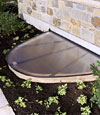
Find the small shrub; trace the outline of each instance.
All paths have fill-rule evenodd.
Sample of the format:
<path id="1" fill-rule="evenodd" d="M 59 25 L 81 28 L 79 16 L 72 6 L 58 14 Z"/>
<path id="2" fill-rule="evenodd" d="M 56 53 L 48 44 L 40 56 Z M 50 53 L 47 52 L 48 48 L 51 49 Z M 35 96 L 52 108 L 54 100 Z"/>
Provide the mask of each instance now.
<path id="1" fill-rule="evenodd" d="M 59 86 L 58 89 L 58 95 L 66 95 L 67 84 L 66 84 Z"/>
<path id="2" fill-rule="evenodd" d="M 86 88 L 86 86 L 83 81 L 78 81 L 77 84 L 78 88 L 77 86 L 78 89 L 82 89 Z"/>
<path id="3" fill-rule="evenodd" d="M 24 23 L 19 21 L 17 18 L 17 15 L 12 13 L 6 12 L 1 12 L 0 15 L 0 35 L 9 35 L 13 33 L 14 33 L 20 29 L 18 28 L 23 28 L 24 27 Z"/>
<path id="4" fill-rule="evenodd" d="M 82 105 L 86 104 L 87 102 L 87 96 L 83 95 L 81 95 L 77 98 L 77 102 L 81 104 Z"/>
<path id="5" fill-rule="evenodd" d="M 81 111 L 82 111 L 81 115 L 90 115 L 91 113 L 90 107 L 88 106 L 84 106 L 86 107 L 81 107 Z"/>
<path id="6" fill-rule="evenodd" d="M 90 98 L 91 104 L 92 105 L 94 103 L 96 103 L 100 109 L 100 68 L 99 70 L 100 66 L 100 61 L 97 61 L 97 65 L 91 64 L 90 67 L 93 72 L 94 76 L 98 76 L 98 77 L 92 84 L 92 89 L 93 95 L 91 99 Z"/>
<path id="7" fill-rule="evenodd" d="M 16 104 L 23 108 L 26 108 L 26 101 L 27 101 L 29 100 L 22 98 L 24 97 L 19 97 L 17 98 L 19 99 L 15 100 L 15 104 Z"/>
<path id="8" fill-rule="evenodd" d="M 22 87 L 31 88 L 31 80 L 29 79 L 30 80 L 23 81 L 23 83 L 21 85 Z"/>

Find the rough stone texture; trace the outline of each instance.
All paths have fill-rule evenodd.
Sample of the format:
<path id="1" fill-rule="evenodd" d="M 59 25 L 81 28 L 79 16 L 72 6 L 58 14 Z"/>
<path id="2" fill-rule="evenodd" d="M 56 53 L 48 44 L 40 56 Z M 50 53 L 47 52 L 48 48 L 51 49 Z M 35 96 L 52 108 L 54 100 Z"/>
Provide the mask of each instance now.
<path id="1" fill-rule="evenodd" d="M 100 9 L 94 9 L 94 13 L 93 11 L 94 15 L 99 16 L 100 16 Z"/>
<path id="2" fill-rule="evenodd" d="M 82 28 L 81 31 L 81 35 L 83 39 L 89 42 L 94 43 L 93 34 L 93 32 L 91 32 L 88 30 L 84 28 Z"/>
<path id="3" fill-rule="evenodd" d="M 99 46 L 100 44 L 96 42 L 95 35 L 94 35 L 96 30 L 100 31 L 100 8 L 96 8 L 94 7 L 81 4 L 79 4 L 79 3 L 66 0 L 29 0 L 18 0 L 18 5 L 19 11 L 21 14 L 25 13 L 30 15 L 37 19 L 41 20 L 47 23 L 48 24 L 52 25 L 63 30 L 72 34 L 76 35 L 82 39 L 83 39 L 91 43 Z M 87 35 L 85 30 L 85 29 L 87 30 Z M 96 38 L 98 39 L 97 36 Z M 80 33 L 81 31 L 81 35 Z"/>
<path id="4" fill-rule="evenodd" d="M 57 27 L 60 27 L 61 23 L 61 20 L 56 18 L 53 18 L 53 25 Z"/>
<path id="5" fill-rule="evenodd" d="M 92 17 L 91 23 L 92 23 L 95 28 L 99 28 L 100 26 L 100 18 L 98 17 Z"/>
<path id="6" fill-rule="evenodd" d="M 53 14 L 53 10 L 51 8 L 47 8 L 47 14 L 52 16 Z"/>
<path id="7" fill-rule="evenodd" d="M 65 4 L 63 0 L 59 0 L 58 3 L 58 5 L 60 9 L 64 9 L 65 5 Z"/>
<path id="8" fill-rule="evenodd" d="M 91 14 L 84 12 L 80 11 L 82 10 L 75 9 L 73 8 L 71 13 L 71 17 L 77 19 L 81 21 L 84 21 L 90 23 L 91 21 Z"/>
<path id="9" fill-rule="evenodd" d="M 32 9 L 35 10 L 36 10 L 36 3 L 34 1 L 32 4 Z"/>
<path id="10" fill-rule="evenodd" d="M 76 36 L 80 37 L 80 28 L 78 27 L 73 27 L 72 30 L 72 34 L 76 35 Z"/>
<path id="11" fill-rule="evenodd" d="M 74 19 L 72 19 L 69 21 L 73 24 L 72 25 L 79 27 L 81 27 L 81 22 Z"/>
<path id="12" fill-rule="evenodd" d="M 60 28 L 68 32 L 71 32 L 71 25 L 70 24 L 66 22 L 62 22 L 61 25 L 61 27 Z"/>
<path id="13" fill-rule="evenodd" d="M 28 7 L 27 9 L 27 13 L 30 14 L 32 13 L 32 9 Z"/>
<path id="14" fill-rule="evenodd" d="M 70 1 L 65 1 L 65 5 L 68 7 L 73 7 L 73 3 Z"/>
<path id="15" fill-rule="evenodd" d="M 100 31 L 95 31 L 94 34 L 94 41 L 95 45 L 96 45 L 100 46 Z"/>

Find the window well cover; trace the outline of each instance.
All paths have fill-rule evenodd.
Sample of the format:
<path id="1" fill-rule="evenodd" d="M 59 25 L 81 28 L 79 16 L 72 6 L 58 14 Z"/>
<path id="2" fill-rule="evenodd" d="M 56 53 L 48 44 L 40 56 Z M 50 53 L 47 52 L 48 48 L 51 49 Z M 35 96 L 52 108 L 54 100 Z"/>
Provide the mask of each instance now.
<path id="1" fill-rule="evenodd" d="M 98 56 L 83 48 L 67 40 L 62 37 L 51 32 L 48 32 L 41 35 L 31 39 L 27 41 L 16 47 L 8 54 L 7 59 L 9 66 L 14 69 L 14 70 L 23 74 L 38 77 L 43 77 L 41 78 L 48 77 L 59 77 L 66 76 L 66 77 L 89 74 L 92 73 L 90 69 L 90 64 L 95 63 L 96 63 L 96 61 L 100 59 Z"/>

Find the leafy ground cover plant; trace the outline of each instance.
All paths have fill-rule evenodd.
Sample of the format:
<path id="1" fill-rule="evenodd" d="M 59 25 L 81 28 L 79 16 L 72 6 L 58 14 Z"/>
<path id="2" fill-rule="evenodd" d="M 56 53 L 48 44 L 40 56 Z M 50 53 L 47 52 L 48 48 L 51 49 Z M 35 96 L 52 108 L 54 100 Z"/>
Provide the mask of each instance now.
<path id="1" fill-rule="evenodd" d="M 86 107 L 81 107 L 81 111 L 82 111 L 81 115 L 90 115 L 91 113 L 90 107 L 88 106 L 84 106 Z"/>
<path id="2" fill-rule="evenodd" d="M 4 56 L 5 55 L 11 50 L 9 49 L 4 49 L 3 52 Z"/>
<path id="3" fill-rule="evenodd" d="M 21 85 L 22 87 L 31 88 L 31 79 L 27 79 L 29 80 L 23 81 L 23 83 Z"/>
<path id="4" fill-rule="evenodd" d="M 66 95 L 67 84 L 63 84 L 65 85 L 58 86 L 58 95 Z"/>
<path id="5" fill-rule="evenodd" d="M 57 113 L 56 111 L 55 115 L 67 115 L 67 113 L 65 112 L 61 112 L 61 107 L 58 107 L 57 109 Z"/>
<path id="6" fill-rule="evenodd" d="M 35 101 L 41 105 L 43 104 L 43 101 L 41 99 L 40 101 L 38 100 Z"/>
<path id="7" fill-rule="evenodd" d="M 4 88 L 13 86 L 14 87 L 15 86 L 13 82 L 9 79 L 8 80 L 6 76 L 0 76 L 0 81 L 4 82 L 6 84 L 3 86 Z"/>
<path id="8" fill-rule="evenodd" d="M 15 100 L 15 104 L 19 105 L 20 107 L 25 108 L 26 106 L 26 102 L 29 100 L 22 98 L 24 97 L 19 97 L 17 98 L 19 99 Z"/>
<path id="9" fill-rule="evenodd" d="M 37 94 L 38 93 L 40 92 L 43 91 L 43 88 L 39 85 L 36 84 L 35 89 Z"/>
<path id="10" fill-rule="evenodd" d="M 40 101 L 38 100 L 35 101 L 41 105 L 43 105 L 44 104 L 47 110 L 49 108 L 52 103 L 58 104 L 59 102 L 58 98 L 59 100 L 58 96 L 54 96 L 50 97 L 47 99 L 43 101 L 41 99 Z"/>
<path id="11" fill-rule="evenodd" d="M 77 102 L 82 105 L 86 104 L 87 102 L 87 96 L 81 94 L 77 99 Z"/>
<path id="12" fill-rule="evenodd" d="M 48 109 L 52 103 L 58 104 L 59 103 L 58 98 L 59 100 L 58 96 L 52 96 L 54 97 L 50 97 L 46 100 L 44 100 L 44 104 L 46 107 Z"/>
<path id="13" fill-rule="evenodd" d="M 19 40 L 19 36 L 17 36 L 12 39 L 15 41 Z"/>
<path id="14" fill-rule="evenodd" d="M 97 104 L 100 109 L 100 61 L 97 61 L 97 65 L 91 64 L 91 66 L 90 67 L 93 72 L 94 76 L 98 76 L 98 79 L 97 77 L 96 82 L 95 80 L 92 84 L 92 89 L 93 95 L 91 99 L 90 100 L 92 103 L 91 102 L 92 106 L 94 102 L 95 103 Z"/>
<path id="15" fill-rule="evenodd" d="M 84 82 L 82 81 L 78 81 L 77 83 L 77 87 L 78 89 L 82 89 L 86 88 L 86 86 Z"/>

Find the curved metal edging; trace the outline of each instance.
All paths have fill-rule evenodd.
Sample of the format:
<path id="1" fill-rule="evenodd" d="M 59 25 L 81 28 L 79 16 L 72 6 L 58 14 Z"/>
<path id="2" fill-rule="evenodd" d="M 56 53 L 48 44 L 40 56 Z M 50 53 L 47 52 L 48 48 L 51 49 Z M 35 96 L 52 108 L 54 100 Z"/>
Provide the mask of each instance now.
<path id="1" fill-rule="evenodd" d="M 15 70 L 10 66 L 8 65 L 11 71 L 20 78 L 23 79 L 28 80 L 26 79 L 31 79 L 32 82 L 48 83 L 67 83 L 65 82 L 69 83 L 73 83 L 79 81 L 84 81 L 85 82 L 92 81 L 96 80 L 97 76 L 93 76 L 92 74 L 90 75 L 79 76 L 73 77 L 59 77 L 53 78 L 55 77 L 51 78 L 53 77 L 49 78 L 41 78 L 34 76 L 29 76 L 16 71 L 17 70 Z"/>

